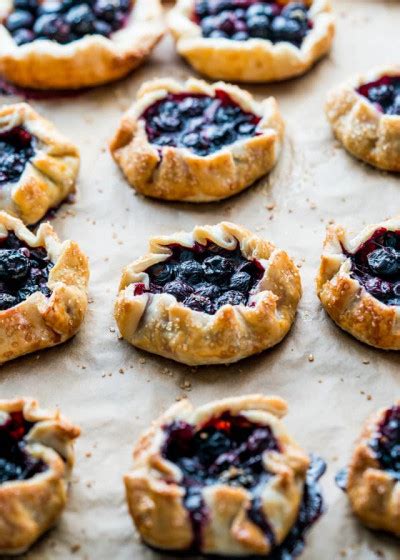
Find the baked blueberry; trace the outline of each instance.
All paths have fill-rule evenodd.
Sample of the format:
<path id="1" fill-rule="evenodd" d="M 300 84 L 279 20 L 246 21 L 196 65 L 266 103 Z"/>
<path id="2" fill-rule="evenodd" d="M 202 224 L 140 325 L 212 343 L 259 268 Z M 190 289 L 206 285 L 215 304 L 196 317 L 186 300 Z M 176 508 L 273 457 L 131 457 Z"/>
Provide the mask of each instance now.
<path id="1" fill-rule="evenodd" d="M 34 155 L 35 138 L 23 127 L 18 126 L 0 133 L 0 185 L 7 183 L 13 183 L 18 181 L 24 170 L 27 163 Z"/>
<path id="2" fill-rule="evenodd" d="M 386 114 L 395 115 L 400 115 L 400 77 L 384 75 L 377 80 L 362 85 L 357 88 L 357 92 L 365 97 L 375 105 L 377 109 Z"/>
<path id="3" fill-rule="evenodd" d="M 374 437 L 370 442 L 370 446 L 374 453 L 376 458 L 379 462 L 382 469 L 389 472 L 395 478 L 400 480 L 400 405 L 396 405 L 386 411 L 383 418 L 378 427 L 377 432 Z"/>

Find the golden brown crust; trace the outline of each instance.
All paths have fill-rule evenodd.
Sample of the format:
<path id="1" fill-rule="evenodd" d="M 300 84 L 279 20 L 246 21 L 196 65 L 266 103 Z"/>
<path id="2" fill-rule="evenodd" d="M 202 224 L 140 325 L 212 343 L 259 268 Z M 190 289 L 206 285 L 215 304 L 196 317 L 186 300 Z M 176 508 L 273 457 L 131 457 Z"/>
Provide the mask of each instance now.
<path id="1" fill-rule="evenodd" d="M 378 427 L 385 415 L 386 409 L 381 409 L 367 420 L 361 435 L 356 445 L 348 471 L 347 490 L 352 509 L 365 525 L 371 528 L 388 531 L 400 537 L 400 482 L 386 471 L 382 470 L 369 444 L 376 434 Z"/>
<path id="2" fill-rule="evenodd" d="M 191 18 L 194 8 L 194 0 L 178 0 L 175 8 L 171 10 L 168 20 L 170 29 L 177 43 L 177 50 L 197 71 L 210 78 L 235 81 L 252 82 L 262 82 L 282 80 L 303 74 L 319 59 L 329 51 L 333 40 L 335 28 L 331 5 L 329 0 L 316 0 L 307 2 L 310 6 L 310 11 L 314 26 L 299 48 L 290 43 L 281 42 L 274 45 L 269 40 L 261 39 L 250 39 L 246 41 L 234 41 L 226 39 L 212 38 L 204 38 L 201 33 L 201 29 Z"/>
<path id="3" fill-rule="evenodd" d="M 210 85 L 192 78 L 182 84 L 172 79 L 155 80 L 144 84 L 138 94 L 137 100 L 123 117 L 116 133 L 110 144 L 110 150 L 115 160 L 120 166 L 131 186 L 143 194 L 156 198 L 197 202 L 205 202 L 222 199 L 233 195 L 248 187 L 263 175 L 270 171 L 277 161 L 283 139 L 284 125 L 275 98 L 269 98 L 260 103 L 256 102 L 250 94 L 234 86 L 220 82 Z M 217 90 L 223 90 L 246 111 L 251 112 L 262 118 L 258 127 L 262 134 L 225 146 L 218 151 L 205 157 L 199 156 L 185 148 L 163 147 L 161 156 L 156 147 L 149 143 L 141 115 L 149 106 L 169 93 L 201 93 L 214 97 Z"/>
<path id="4" fill-rule="evenodd" d="M 34 424 L 26 436 L 28 453 L 44 461 L 48 468 L 43 472 L 27 480 L 14 480 L 0 484 L 0 554 L 19 554 L 26 550 L 46 531 L 55 523 L 65 506 L 67 498 L 67 485 L 74 461 L 73 442 L 80 434 L 80 429 L 66 420 L 58 411 L 50 412 L 39 408 L 37 401 L 29 398 L 19 398 L 11 400 L 0 400 L 0 419 L 5 422 L 10 412 L 22 412 L 25 420 Z"/>
<path id="5" fill-rule="evenodd" d="M 0 311 L 0 364 L 22 355 L 59 344 L 72 337 L 78 330 L 83 320 L 87 306 L 87 287 L 89 275 L 88 260 L 75 242 L 71 241 L 60 242 L 52 227 L 47 223 L 41 224 L 35 235 L 25 227 L 21 221 L 3 212 L 0 212 L 0 236 L 6 236 L 8 231 L 12 231 L 22 240 L 32 247 L 45 246 L 50 259 L 55 264 L 49 273 L 48 286 L 52 292 L 51 296 L 47 299 L 41 292 L 35 292 L 24 301 L 17 305 L 6 310 Z"/>
<path id="6" fill-rule="evenodd" d="M 316 281 L 318 295 L 325 309 L 333 320 L 343 329 L 365 343 L 378 348 L 400 350 L 400 308 L 396 306 L 391 306 L 381 302 L 369 293 L 365 289 L 358 281 L 350 276 L 351 266 L 351 260 L 343 253 L 343 248 L 349 253 L 353 252 L 377 230 L 382 227 L 392 231 L 400 231 L 400 218 L 395 218 L 381 223 L 368 226 L 361 231 L 356 237 L 351 238 L 341 226 L 333 225 L 328 228 L 318 274 Z"/>
<path id="7" fill-rule="evenodd" d="M 264 350 L 278 343 L 287 333 L 292 325 L 301 295 L 301 283 L 299 273 L 293 262 L 284 251 L 277 249 L 270 243 L 261 239 L 242 227 L 228 222 L 223 222 L 214 226 L 196 226 L 192 233 L 182 232 L 150 239 L 150 253 L 126 267 L 123 273 L 115 308 L 115 317 L 122 336 L 133 345 L 151 352 L 191 365 L 231 363 Z M 251 306 L 237 305 L 224 305 L 213 315 L 195 311 L 181 304 L 170 293 L 134 295 L 133 284 L 141 282 L 148 286 L 148 276 L 145 270 L 154 263 L 163 261 L 171 254 L 166 245 L 176 243 L 190 247 L 196 242 L 204 245 L 209 240 L 226 249 L 232 249 L 239 245 L 244 256 L 250 259 L 258 259 L 265 268 L 265 272 L 250 300 Z"/>
<path id="8" fill-rule="evenodd" d="M 400 76 L 400 66 L 391 66 L 373 70 L 366 75 L 358 76 L 337 87 L 329 94 L 326 105 L 326 114 L 336 137 L 353 156 L 378 168 L 391 171 L 400 172 L 400 116 L 385 114 L 377 110 L 375 106 L 365 97 L 355 91 L 359 86 L 377 80 L 384 75 L 393 76 Z"/>
<path id="9" fill-rule="evenodd" d="M 193 541 L 194 536 L 188 513 L 183 503 L 184 489 L 179 483 L 182 474 L 178 466 L 165 459 L 160 452 L 165 438 L 164 425 L 175 420 L 182 420 L 199 427 L 211 418 L 229 410 L 232 414 L 245 416 L 259 424 L 269 426 L 280 445 L 281 452 L 265 452 L 264 457 L 265 468 L 274 475 L 266 482 L 261 495 L 263 511 L 275 535 L 277 544 L 282 542 L 296 520 L 302 497 L 306 473 L 309 465 L 309 459 L 288 434 L 280 418 L 285 415 L 287 409 L 285 401 L 277 397 L 268 397 L 260 395 L 249 395 L 244 397 L 230 398 L 213 402 L 196 409 L 186 400 L 173 406 L 153 424 L 150 430 L 141 437 L 134 449 L 134 469 L 125 476 L 126 495 L 131 515 L 143 539 L 150 545 L 169 550 L 187 550 Z M 267 537 L 246 513 L 250 498 L 248 491 L 242 487 L 233 487 L 222 483 L 204 487 L 203 497 L 208 509 L 207 519 L 202 528 L 201 552 L 240 556 L 252 554 L 267 555 L 271 549 L 271 544 Z"/>
<path id="10" fill-rule="evenodd" d="M 139 65 L 151 52 L 164 33 L 164 24 L 162 20 L 162 9 L 159 0 L 132 0 L 133 8 L 126 25 L 109 38 L 98 35 L 88 35 L 74 42 L 62 45 L 50 40 L 37 40 L 18 47 L 4 26 L 0 24 L 0 74 L 9 81 L 23 87 L 42 89 L 75 89 L 103 84 L 123 77 Z"/>

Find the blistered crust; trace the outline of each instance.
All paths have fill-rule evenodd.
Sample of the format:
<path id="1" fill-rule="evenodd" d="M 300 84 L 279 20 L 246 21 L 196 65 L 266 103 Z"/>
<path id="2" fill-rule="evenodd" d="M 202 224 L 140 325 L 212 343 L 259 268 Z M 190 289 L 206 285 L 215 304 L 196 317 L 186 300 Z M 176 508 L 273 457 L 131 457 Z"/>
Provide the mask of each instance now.
<path id="1" fill-rule="evenodd" d="M 181 420 L 200 427 L 208 420 L 226 411 L 234 415 L 243 415 L 253 422 L 270 427 L 281 448 L 281 452 L 268 451 L 264 455 L 264 468 L 273 475 L 265 484 L 261 496 L 262 509 L 275 535 L 277 544 L 282 542 L 296 520 L 302 498 L 306 473 L 310 460 L 288 434 L 280 419 L 286 414 L 287 408 L 286 402 L 277 397 L 268 397 L 260 395 L 249 395 L 243 397 L 223 399 L 194 409 L 190 402 L 186 400 L 174 405 L 152 425 L 151 429 L 142 436 L 134 447 L 134 466 L 132 471 L 125 476 L 126 495 L 130 512 L 140 534 L 146 543 L 159 548 L 173 550 L 184 550 L 189 548 L 194 539 L 193 531 L 188 513 L 183 503 L 184 490 L 179 484 L 182 474 L 178 466 L 163 458 L 162 447 L 165 440 L 163 426 L 176 420 Z M 208 509 L 207 519 L 202 529 L 202 552 L 228 555 L 243 556 L 254 554 L 267 555 L 272 545 L 262 530 L 247 516 L 247 509 L 250 504 L 250 495 L 246 488 L 229 486 L 221 483 L 203 488 L 203 497 Z"/>
<path id="2" fill-rule="evenodd" d="M 10 412 L 23 412 L 24 419 L 35 424 L 26 436 L 28 453 L 43 460 L 49 468 L 29 479 L 10 481 L 0 484 L 0 554 L 19 554 L 26 550 L 46 531 L 55 523 L 65 506 L 67 499 L 68 480 L 74 463 L 73 441 L 80 435 L 80 429 L 66 420 L 58 411 L 52 412 L 39 408 L 37 401 L 29 398 L 19 398 L 11 400 L 0 400 L 0 418 L 5 420 Z"/>
<path id="3" fill-rule="evenodd" d="M 133 345 L 153 353 L 190 365 L 231 363 L 274 346 L 286 335 L 292 325 L 301 295 L 301 283 L 298 270 L 287 254 L 270 243 L 261 239 L 242 227 L 228 222 L 223 222 L 214 226 L 196 226 L 192 232 L 181 232 L 168 236 L 152 238 L 149 245 L 150 253 L 127 266 L 123 272 L 115 308 L 115 317 L 122 336 Z M 171 252 L 166 246 L 175 243 L 191 248 L 196 242 L 204 245 L 208 240 L 226 249 L 234 249 L 238 243 L 244 256 L 249 259 L 258 259 L 265 268 L 265 272 L 247 306 L 241 305 L 224 305 L 213 315 L 195 311 L 178 302 L 175 297 L 167 293 L 134 295 L 133 283 L 142 282 L 148 287 L 149 278 L 145 270 L 153 264 L 166 260 Z"/>
<path id="4" fill-rule="evenodd" d="M 110 144 L 111 153 L 121 168 L 130 185 L 142 194 L 160 199 L 199 202 L 205 202 L 222 199 L 233 195 L 248 187 L 263 175 L 270 171 L 275 164 L 280 153 L 284 131 L 284 124 L 276 100 L 271 97 L 260 103 L 256 102 L 250 94 L 234 86 L 220 82 L 210 85 L 202 81 L 191 78 L 184 83 L 180 83 L 172 79 L 154 80 L 143 85 L 138 94 L 137 100 L 122 118 L 118 129 Z M 256 129 L 262 133 L 224 146 L 218 151 L 206 156 L 197 155 L 187 148 L 162 147 L 162 156 L 157 148 L 149 142 L 145 128 L 145 123 L 140 117 L 147 108 L 170 93 L 199 93 L 214 97 L 217 90 L 225 91 L 243 110 L 251 112 L 262 119 Z"/>
<path id="5" fill-rule="evenodd" d="M 381 223 L 368 226 L 361 231 L 356 237 L 350 237 L 343 227 L 336 225 L 328 227 L 319 269 L 316 281 L 318 295 L 325 309 L 333 320 L 343 329 L 367 344 L 383 349 L 400 350 L 400 307 L 385 304 L 366 291 L 359 281 L 350 277 L 351 267 L 350 258 L 345 255 L 344 250 L 350 253 L 354 252 L 380 228 L 385 228 L 390 231 L 400 231 L 400 218 L 395 218 Z"/>
<path id="6" fill-rule="evenodd" d="M 330 0 L 315 0 L 306 3 L 310 5 L 310 14 L 314 24 L 312 29 L 305 38 L 300 48 L 288 42 L 282 42 L 275 44 L 268 40 L 256 38 L 245 41 L 238 41 L 216 38 L 203 38 L 201 28 L 191 19 L 194 11 L 195 0 L 178 0 L 175 7 L 170 12 L 168 22 L 171 31 L 177 43 L 177 50 L 197 71 L 210 78 L 246 82 L 262 82 L 282 80 L 303 74 L 319 59 L 329 51 L 334 37 L 335 27 Z"/>
<path id="7" fill-rule="evenodd" d="M 78 330 L 83 320 L 87 306 L 87 288 L 89 276 L 88 259 L 75 242 L 67 240 L 61 243 L 49 222 L 41 224 L 36 234 L 27 229 L 19 219 L 12 217 L 4 212 L 0 212 L 0 237 L 7 236 L 7 231 L 13 231 L 16 236 L 32 247 L 44 246 L 54 266 L 49 273 L 47 285 L 53 293 L 48 298 L 40 292 L 36 292 L 14 307 L 0 311 L 0 364 L 25 354 L 59 344 L 72 337 Z"/>
<path id="8" fill-rule="evenodd" d="M 369 444 L 375 435 L 387 409 L 381 409 L 367 420 L 359 440 L 356 445 L 348 471 L 347 491 L 353 511 L 361 520 L 364 524 L 371 528 L 391 532 L 400 537 L 400 482 L 388 472 L 382 470 Z"/>
<path id="9" fill-rule="evenodd" d="M 19 86 L 40 89 L 75 89 L 103 84 L 123 77 L 135 68 L 147 57 L 164 34 L 165 28 L 162 18 L 162 9 L 159 0 L 132 0 L 133 7 L 125 26 L 108 38 L 98 35 L 88 35 L 76 41 L 66 44 L 59 44 L 53 41 L 41 39 L 18 47 L 4 25 L 0 25 L 0 75 Z M 7 0 L 11 9 L 11 1 Z"/>
<path id="10" fill-rule="evenodd" d="M 326 105 L 326 114 L 336 137 L 353 156 L 381 169 L 391 171 L 400 172 L 400 116 L 385 114 L 377 110 L 375 106 L 365 97 L 355 91 L 359 86 L 377 80 L 384 75 L 400 77 L 400 66 L 391 66 L 374 70 L 365 75 L 358 76 L 339 86 L 329 93 Z"/>

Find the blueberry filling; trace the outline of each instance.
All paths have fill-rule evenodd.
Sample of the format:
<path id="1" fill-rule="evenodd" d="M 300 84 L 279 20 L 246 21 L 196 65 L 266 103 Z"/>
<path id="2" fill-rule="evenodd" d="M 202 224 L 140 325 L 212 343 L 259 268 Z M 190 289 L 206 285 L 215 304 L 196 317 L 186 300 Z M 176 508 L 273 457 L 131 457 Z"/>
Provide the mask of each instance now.
<path id="1" fill-rule="evenodd" d="M 266 0 L 197 0 L 195 7 L 194 20 L 200 25 L 203 36 L 209 38 L 223 38 L 238 41 L 245 41 L 252 38 L 265 39 L 275 43 L 285 41 L 300 47 L 305 37 L 312 27 L 312 22 L 309 17 L 308 8 L 305 2 L 290 2 L 285 5 L 274 1 Z"/>
<path id="2" fill-rule="evenodd" d="M 244 257 L 239 247 L 233 250 L 228 250 L 211 243 L 201 245 L 196 243 L 191 249 L 176 244 L 168 248 L 173 252 L 166 261 L 152 266 L 146 270 L 150 281 L 148 291 L 141 282 L 135 285 L 135 295 L 139 295 L 145 292 L 156 293 L 168 293 L 174 295 L 178 301 L 196 311 L 202 311 L 211 315 L 215 313 L 222 306 L 226 304 L 237 305 L 246 305 L 253 290 L 263 275 L 264 270 L 261 264 L 257 260 L 249 261 Z"/>
<path id="3" fill-rule="evenodd" d="M 22 302 L 35 292 L 39 291 L 47 297 L 51 296 L 51 292 L 47 285 L 49 273 L 54 264 L 49 260 L 46 250 L 42 247 L 33 248 L 28 246 L 13 233 L 9 232 L 7 237 L 0 240 L 0 310 L 6 310 Z"/>
<path id="4" fill-rule="evenodd" d="M 400 231 L 388 231 L 384 228 L 380 228 L 372 235 L 370 239 L 363 243 L 355 253 L 349 255 L 352 262 L 351 267 L 351 276 L 359 281 L 370 294 L 380 301 L 388 305 L 400 306 Z"/>
<path id="5" fill-rule="evenodd" d="M 35 150 L 34 151 L 35 139 L 24 127 L 18 126 L 7 130 L 0 132 L 0 186 L 6 183 L 13 183 L 18 181 L 22 174 L 29 160 L 34 156 Z"/>
<path id="6" fill-rule="evenodd" d="M 381 112 L 390 115 L 400 115 L 400 77 L 384 76 L 377 80 L 363 85 L 358 88 L 357 92 L 368 99 Z"/>
<path id="7" fill-rule="evenodd" d="M 18 45 L 28 43 L 38 39 L 47 39 L 62 44 L 69 43 L 91 34 L 97 34 L 107 37 L 123 26 L 128 16 L 131 6 L 131 0 L 14 0 L 14 9 L 5 20 L 4 24 Z"/>
<path id="8" fill-rule="evenodd" d="M 40 473 L 45 471 L 48 467 L 42 460 L 34 457 L 27 452 L 25 437 L 33 425 L 32 423 L 25 421 L 22 412 L 12 412 L 4 422 L 0 426 L 0 483 L 15 480 L 27 480 Z"/>
<path id="9" fill-rule="evenodd" d="M 396 405 L 386 411 L 383 419 L 378 428 L 377 432 L 369 444 L 375 455 L 382 469 L 390 473 L 393 478 L 400 480 L 400 406 Z"/>
<path id="10" fill-rule="evenodd" d="M 246 112 L 223 91 L 217 89 L 215 97 L 199 94 L 169 94 L 149 107 L 142 116 L 145 122 L 146 131 L 149 142 L 160 148 L 167 146 L 186 148 L 201 156 L 205 156 L 218 150 L 222 147 L 258 134 L 257 128 L 260 118 L 252 113 Z"/>

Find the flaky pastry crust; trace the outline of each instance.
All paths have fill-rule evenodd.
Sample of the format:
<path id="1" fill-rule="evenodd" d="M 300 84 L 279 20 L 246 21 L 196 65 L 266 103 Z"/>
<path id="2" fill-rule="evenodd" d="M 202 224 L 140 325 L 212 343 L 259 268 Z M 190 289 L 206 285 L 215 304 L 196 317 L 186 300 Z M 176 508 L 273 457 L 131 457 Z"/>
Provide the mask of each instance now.
<path id="1" fill-rule="evenodd" d="M 32 159 L 27 162 L 25 169 L 18 181 L 1 185 L 0 209 L 18 217 L 27 224 L 35 224 L 46 214 L 48 210 L 57 206 L 70 194 L 75 192 L 75 183 L 79 168 L 79 150 L 74 144 L 61 135 L 51 123 L 42 117 L 26 103 L 19 103 L 0 107 L 0 133 L 16 126 L 23 126 L 35 139 L 35 153 Z"/>
<path id="2" fill-rule="evenodd" d="M 41 89 L 75 89 L 103 84 L 123 77 L 139 65 L 151 52 L 163 35 L 165 28 L 162 18 L 162 8 L 159 0 L 132 0 L 132 10 L 124 27 L 117 31 L 109 38 L 93 34 L 67 44 L 60 44 L 54 41 L 38 39 L 30 43 L 18 46 L 4 25 L 0 25 L 0 74 L 6 79 L 22 87 Z M 4 17 L 12 8 L 13 0 L 6 0 L 6 5 L 0 9 Z"/>
<path id="3" fill-rule="evenodd" d="M 383 76 L 400 76 L 400 66 L 391 66 L 373 70 L 366 74 L 355 77 L 331 91 L 326 101 L 326 114 L 336 137 L 353 156 L 377 168 L 390 171 L 400 172 L 400 116 L 385 114 L 381 112 L 365 97 L 355 90 L 360 86 L 377 80 Z"/>
<path id="4" fill-rule="evenodd" d="M 46 531 L 56 522 L 66 504 L 67 498 L 68 481 L 74 462 L 73 442 L 80 434 L 80 429 L 66 420 L 58 411 L 51 412 L 40 408 L 36 400 L 29 398 L 17 398 L 10 400 L 0 400 L 0 421 L 6 422 L 11 412 L 22 412 L 24 419 L 33 424 L 26 436 L 28 453 L 46 463 L 48 469 L 26 480 L 11 480 L 0 484 L 0 554 L 19 554 L 26 550 Z"/>
<path id="5" fill-rule="evenodd" d="M 179 467 L 162 456 L 162 448 L 167 436 L 162 427 L 174 421 L 183 421 L 200 428 L 209 420 L 227 411 L 234 415 L 241 415 L 262 426 L 269 426 L 282 451 L 266 451 L 263 457 L 265 470 L 272 474 L 260 493 L 262 510 L 275 535 L 276 544 L 280 544 L 296 521 L 301 501 L 309 459 L 288 434 L 280 419 L 286 414 L 287 408 L 286 402 L 279 398 L 259 395 L 249 395 L 244 397 L 222 399 L 194 409 L 190 402 L 185 400 L 174 405 L 154 423 L 150 430 L 141 437 L 134 448 L 134 466 L 132 471 L 125 476 L 126 495 L 131 515 L 140 534 L 146 543 L 162 549 L 177 550 L 189 549 L 195 538 L 188 513 L 183 503 L 184 489 L 180 484 L 182 473 Z M 238 556 L 255 555 L 267 555 L 271 550 L 271 543 L 260 527 L 253 522 L 247 514 L 251 496 L 243 486 L 230 486 L 221 482 L 201 490 L 208 512 L 202 528 L 201 552 Z"/>
<path id="6" fill-rule="evenodd" d="M 0 364 L 25 354 L 60 344 L 75 335 L 83 320 L 87 306 L 87 288 L 89 276 L 88 259 L 75 242 L 67 240 L 61 243 L 52 227 L 49 223 L 42 223 L 35 234 L 28 230 L 20 220 L 11 216 L 4 212 L 0 212 L 0 237 L 6 237 L 8 231 L 13 231 L 17 237 L 32 247 L 44 246 L 54 266 L 49 273 L 47 285 L 52 292 L 49 298 L 40 292 L 36 292 L 14 307 L 0 311 Z"/>
<path id="7" fill-rule="evenodd" d="M 171 10 L 168 20 L 170 29 L 177 43 L 177 50 L 197 71 L 210 78 L 246 82 L 258 82 L 277 81 L 304 74 L 319 59 L 329 51 L 333 40 L 335 27 L 330 0 L 313 0 L 305 2 L 310 6 L 310 13 L 314 26 L 305 38 L 300 48 L 288 42 L 281 42 L 274 44 L 270 41 L 265 39 L 253 38 L 246 41 L 236 41 L 227 39 L 202 37 L 200 26 L 191 19 L 194 11 L 195 0 L 178 0 L 176 6 Z M 286 4 L 289 0 L 284 0 L 280 3 Z"/>
<path id="8" fill-rule="evenodd" d="M 223 222 L 214 226 L 196 226 L 192 232 L 180 232 L 172 235 L 152 238 L 149 245 L 150 252 L 125 268 L 121 280 L 115 308 L 115 317 L 122 336 L 134 346 L 189 365 L 232 363 L 275 345 L 286 335 L 292 325 L 301 295 L 301 283 L 298 269 L 286 253 L 242 227 L 228 222 Z M 266 270 L 249 301 L 248 305 L 224 305 L 213 315 L 195 311 L 178 302 L 175 297 L 167 293 L 134 295 L 134 284 L 140 282 L 148 288 L 149 278 L 145 270 L 153 264 L 165 261 L 171 253 L 167 245 L 176 244 L 191 248 L 196 242 L 204 245 L 209 241 L 227 249 L 234 249 L 238 243 L 243 254 L 248 260 L 257 259 Z"/>
<path id="9" fill-rule="evenodd" d="M 400 481 L 381 468 L 369 444 L 375 435 L 387 409 L 381 409 L 370 417 L 367 421 L 355 448 L 349 468 L 347 483 L 347 491 L 353 511 L 361 520 L 364 524 L 371 528 L 391 532 L 400 537 Z"/>
<path id="10" fill-rule="evenodd" d="M 122 118 L 118 129 L 110 144 L 110 150 L 115 160 L 119 165 L 131 186 L 144 195 L 169 200 L 177 200 L 195 202 L 205 202 L 222 199 L 233 195 L 248 187 L 263 175 L 270 171 L 275 164 L 280 153 L 284 131 L 284 124 L 276 100 L 271 97 L 259 103 L 248 93 L 234 86 L 220 82 L 210 85 L 202 81 L 191 78 L 182 84 L 172 79 L 154 80 L 143 85 L 138 94 L 136 101 Z M 257 128 L 259 134 L 222 147 L 221 149 L 206 156 L 197 155 L 187 148 L 163 147 L 161 152 L 149 142 L 146 132 L 144 120 L 140 118 L 147 108 L 170 93 L 199 93 L 214 97 L 217 90 L 225 91 L 243 110 L 259 116 L 261 120 Z"/>
<path id="11" fill-rule="evenodd" d="M 336 225 L 328 227 L 319 269 L 316 281 L 318 295 L 325 309 L 333 320 L 343 329 L 361 341 L 378 348 L 400 350 L 400 307 L 383 303 L 367 292 L 357 279 L 351 277 L 351 260 L 344 252 L 353 253 L 380 228 L 385 228 L 389 231 L 400 231 L 400 217 L 365 227 L 356 237 L 351 237 L 342 226 Z"/>

